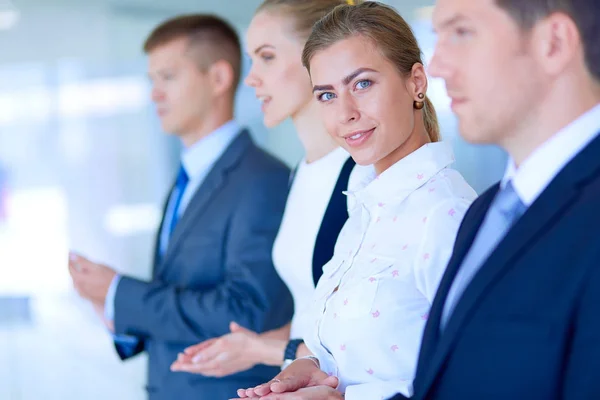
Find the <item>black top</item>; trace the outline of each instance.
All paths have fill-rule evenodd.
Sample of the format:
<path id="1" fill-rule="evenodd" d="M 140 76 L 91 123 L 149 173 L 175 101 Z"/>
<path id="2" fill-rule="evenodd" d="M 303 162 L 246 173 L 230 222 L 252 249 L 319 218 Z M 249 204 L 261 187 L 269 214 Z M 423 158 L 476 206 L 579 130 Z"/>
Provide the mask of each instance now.
<path id="1" fill-rule="evenodd" d="M 355 161 L 350 157 L 344 164 L 341 171 L 333 191 L 318 232 L 313 253 L 313 279 L 316 286 L 319 279 L 322 275 L 324 265 L 331 260 L 337 239 L 342 228 L 349 217 L 347 209 L 347 197 L 342 192 L 347 190 L 350 174 L 355 165 Z"/>

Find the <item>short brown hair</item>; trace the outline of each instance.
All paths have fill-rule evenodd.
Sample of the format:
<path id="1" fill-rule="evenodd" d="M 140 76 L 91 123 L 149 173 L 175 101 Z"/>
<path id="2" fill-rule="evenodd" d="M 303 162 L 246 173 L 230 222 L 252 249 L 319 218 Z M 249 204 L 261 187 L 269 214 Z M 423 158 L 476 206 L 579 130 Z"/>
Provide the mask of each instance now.
<path id="1" fill-rule="evenodd" d="M 264 0 L 262 4 L 257 9 L 256 13 L 264 11 L 277 13 L 294 20 L 294 30 L 301 38 L 308 39 L 314 24 L 337 6 L 351 3 L 356 4 L 363 3 L 359 0 L 352 1 L 344 0 Z"/>
<path id="2" fill-rule="evenodd" d="M 411 74 L 413 66 L 418 63 L 423 64 L 421 51 L 413 32 L 408 24 L 392 7 L 373 1 L 368 1 L 361 4 L 352 6 L 348 5 L 339 6 L 315 24 L 311 34 L 304 48 L 302 59 L 303 65 L 310 71 L 310 61 L 317 52 L 325 49 L 338 42 L 354 36 L 361 36 L 371 40 L 384 56 L 395 65 L 401 75 L 406 76 Z M 440 140 L 440 131 L 436 112 L 430 100 L 426 96 L 424 100 L 423 115 L 423 121 L 430 140 L 435 143 Z"/>
<path id="3" fill-rule="evenodd" d="M 193 51 L 200 49 L 201 55 L 195 57 L 201 70 L 205 70 L 219 60 L 224 60 L 230 64 L 234 72 L 233 91 L 237 88 L 240 80 L 241 70 L 241 47 L 239 38 L 233 27 L 224 20 L 214 15 L 200 14 L 189 14 L 180 16 L 167 20 L 154 29 L 144 43 L 143 50 L 147 54 L 158 47 L 181 38 L 187 38 L 189 42 L 189 48 Z"/>
<path id="4" fill-rule="evenodd" d="M 529 30 L 540 20 L 558 12 L 567 14 L 575 23 L 580 33 L 584 49 L 586 64 L 590 72 L 596 80 L 600 80 L 600 47 L 598 43 L 600 39 L 600 2 L 597 0 L 496 0 L 496 4 L 510 15 L 523 30 Z"/>

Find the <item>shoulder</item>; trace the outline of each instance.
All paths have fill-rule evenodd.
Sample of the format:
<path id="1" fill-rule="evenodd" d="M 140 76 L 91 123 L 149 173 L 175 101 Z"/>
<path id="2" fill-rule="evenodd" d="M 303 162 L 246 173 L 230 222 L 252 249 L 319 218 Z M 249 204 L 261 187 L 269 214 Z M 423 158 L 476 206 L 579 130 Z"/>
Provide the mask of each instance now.
<path id="1" fill-rule="evenodd" d="M 261 185 L 272 186 L 285 186 L 286 190 L 288 186 L 290 173 L 290 168 L 279 159 L 264 149 L 255 144 L 253 140 L 248 136 L 246 145 L 235 169 L 235 172 L 241 182 L 247 186 Z"/>
<path id="2" fill-rule="evenodd" d="M 460 221 L 470 206 L 477 197 L 476 193 L 457 170 L 446 168 L 435 175 L 427 182 L 415 192 L 414 199 L 423 209 L 422 213 L 428 218 L 429 222 L 437 218 L 446 217 L 450 217 Z"/>
<path id="3" fill-rule="evenodd" d="M 282 172 L 288 174 L 290 173 L 290 168 L 279 159 L 264 149 L 253 143 L 251 143 L 248 147 L 242 160 L 242 162 L 246 168 L 250 168 L 258 172 Z"/>

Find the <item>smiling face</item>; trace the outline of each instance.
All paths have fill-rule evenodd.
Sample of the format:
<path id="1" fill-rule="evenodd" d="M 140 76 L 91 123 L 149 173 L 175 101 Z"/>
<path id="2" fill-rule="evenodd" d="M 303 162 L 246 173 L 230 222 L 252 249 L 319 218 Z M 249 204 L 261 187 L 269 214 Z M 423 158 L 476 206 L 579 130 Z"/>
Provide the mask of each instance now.
<path id="1" fill-rule="evenodd" d="M 287 118 L 292 117 L 302 110 L 312 98 L 310 80 L 308 73 L 301 63 L 301 57 L 304 40 L 290 30 L 291 22 L 289 18 L 265 11 L 259 13 L 253 18 L 247 33 L 248 52 L 252 61 L 252 67 L 245 81 L 247 85 L 254 88 L 257 96 L 262 102 L 262 110 L 264 114 L 264 124 L 268 127 L 273 127 Z"/>
<path id="2" fill-rule="evenodd" d="M 391 62 L 383 56 L 373 42 L 363 36 L 357 35 L 340 41 L 323 50 L 317 51 L 310 61 L 310 71 L 314 89 L 314 95 L 320 105 L 323 120 L 330 135 L 351 154 L 355 161 L 361 165 L 375 164 L 376 170 L 380 173 L 426 142 L 427 137 L 423 129 L 414 129 L 423 125 L 421 114 L 413 108 L 413 103 L 418 93 L 424 93 L 427 85 L 425 73 L 421 64 L 415 64 L 409 77 L 402 76 Z"/>

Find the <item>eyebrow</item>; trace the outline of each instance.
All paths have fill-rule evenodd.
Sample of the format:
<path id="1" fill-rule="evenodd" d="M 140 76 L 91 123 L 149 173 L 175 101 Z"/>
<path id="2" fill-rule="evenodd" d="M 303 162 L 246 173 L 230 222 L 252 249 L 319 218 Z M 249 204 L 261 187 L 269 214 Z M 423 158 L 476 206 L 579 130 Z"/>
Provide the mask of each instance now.
<path id="1" fill-rule="evenodd" d="M 258 48 L 254 50 L 254 54 L 257 54 L 262 50 L 266 48 L 270 48 L 274 49 L 276 48 L 272 45 L 268 44 L 264 44 L 258 47 Z"/>
<path id="2" fill-rule="evenodd" d="M 350 82 L 363 73 L 368 72 L 377 72 L 373 69 L 369 68 L 360 68 L 358 69 L 342 79 L 342 82 L 344 86 L 348 85 Z M 331 85 L 317 85 L 313 87 L 313 93 L 317 91 L 333 90 L 335 88 Z"/>
<path id="3" fill-rule="evenodd" d="M 441 22 L 438 29 L 442 29 L 447 28 L 457 23 L 467 19 L 464 15 L 460 14 L 458 14 Z M 432 30 L 437 33 L 437 31 L 436 27 Z"/>

